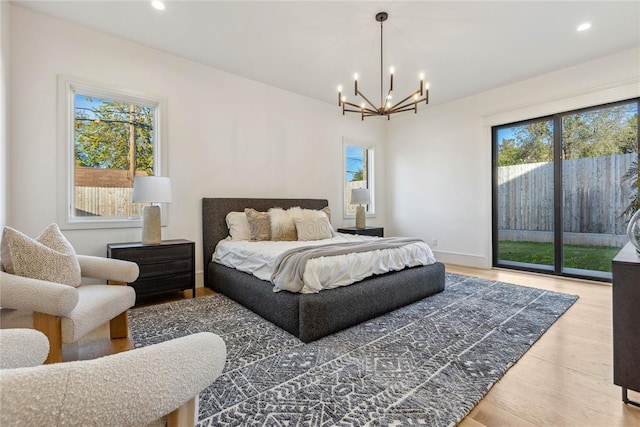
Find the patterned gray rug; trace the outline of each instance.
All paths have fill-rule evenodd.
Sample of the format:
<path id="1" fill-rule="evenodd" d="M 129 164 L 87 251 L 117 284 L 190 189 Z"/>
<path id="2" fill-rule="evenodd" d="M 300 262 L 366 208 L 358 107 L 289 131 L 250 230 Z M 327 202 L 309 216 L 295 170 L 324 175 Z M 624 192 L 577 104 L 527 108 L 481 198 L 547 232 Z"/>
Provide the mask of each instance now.
<path id="1" fill-rule="evenodd" d="M 203 331 L 213 331 L 226 341 L 228 355 L 225 370 L 220 378 L 200 395 L 199 426 L 313 426 L 410 425 L 451 426 L 461 421 L 488 391 L 551 325 L 578 299 L 574 296 L 447 273 L 444 292 L 312 343 L 306 344 L 224 296 L 216 295 L 130 310 L 130 329 L 136 348 Z"/>

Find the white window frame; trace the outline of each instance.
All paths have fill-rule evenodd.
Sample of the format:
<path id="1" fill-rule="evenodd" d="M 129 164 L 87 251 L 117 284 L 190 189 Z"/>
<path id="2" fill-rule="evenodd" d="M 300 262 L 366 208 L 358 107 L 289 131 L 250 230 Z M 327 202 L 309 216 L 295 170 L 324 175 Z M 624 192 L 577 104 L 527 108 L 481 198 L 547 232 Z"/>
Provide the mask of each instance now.
<path id="1" fill-rule="evenodd" d="M 132 90 L 99 83 L 91 82 L 70 76 L 60 75 L 58 79 L 58 164 L 57 185 L 58 189 L 57 206 L 58 224 L 64 229 L 96 229 L 119 228 L 133 228 L 142 226 L 142 219 L 138 217 L 78 217 L 74 215 L 75 209 L 75 163 L 74 124 L 75 112 L 74 95 L 78 93 L 126 103 L 132 103 L 155 108 L 154 149 L 154 172 L 159 176 L 168 176 L 168 171 L 166 153 L 166 119 L 167 103 L 166 99 L 148 96 Z M 169 217 L 167 206 L 162 204 L 162 226 L 167 226 Z"/>
<path id="2" fill-rule="evenodd" d="M 375 147 L 370 144 L 364 143 L 347 137 L 343 137 L 342 163 L 342 167 L 343 219 L 354 219 L 356 216 L 355 212 L 349 212 L 347 203 L 348 197 L 346 193 L 347 183 L 346 175 L 347 165 L 347 146 L 356 146 L 367 150 L 367 162 L 368 167 L 367 171 L 368 179 L 368 186 L 370 197 L 370 202 L 366 207 L 366 217 L 371 218 L 377 217 L 375 209 L 376 204 L 375 177 Z"/>

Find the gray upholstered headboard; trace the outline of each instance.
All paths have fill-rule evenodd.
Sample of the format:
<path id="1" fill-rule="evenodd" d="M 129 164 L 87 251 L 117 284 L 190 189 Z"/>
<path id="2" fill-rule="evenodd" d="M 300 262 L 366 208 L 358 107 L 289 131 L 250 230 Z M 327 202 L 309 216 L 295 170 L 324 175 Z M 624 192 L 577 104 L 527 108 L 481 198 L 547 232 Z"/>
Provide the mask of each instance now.
<path id="1" fill-rule="evenodd" d="M 328 201 L 324 199 L 281 199 L 259 198 L 203 198 L 202 205 L 203 252 L 204 260 L 203 266 L 205 283 L 205 286 L 207 282 L 208 266 L 217 243 L 228 236 L 228 229 L 226 223 L 226 215 L 232 211 L 243 212 L 245 208 L 251 208 L 261 211 L 266 211 L 270 208 L 275 207 L 286 209 L 297 206 L 309 209 L 321 209 L 328 206 Z"/>

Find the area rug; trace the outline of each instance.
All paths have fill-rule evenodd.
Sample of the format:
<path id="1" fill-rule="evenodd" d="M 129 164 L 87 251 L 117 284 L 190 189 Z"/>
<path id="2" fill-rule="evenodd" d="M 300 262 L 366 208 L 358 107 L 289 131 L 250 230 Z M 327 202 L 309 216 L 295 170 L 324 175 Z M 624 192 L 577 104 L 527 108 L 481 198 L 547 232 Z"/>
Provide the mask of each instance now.
<path id="1" fill-rule="evenodd" d="M 228 355 L 224 372 L 211 386 L 200 394 L 198 426 L 354 426 L 371 425 L 406 426 L 410 425 L 451 426 L 460 422 L 502 376 L 558 318 L 577 300 L 576 296 L 447 273 L 444 292 L 311 343 L 307 344 L 222 295 L 215 295 L 129 310 L 131 335 L 136 348 L 203 331 L 212 331 L 225 339 Z"/>

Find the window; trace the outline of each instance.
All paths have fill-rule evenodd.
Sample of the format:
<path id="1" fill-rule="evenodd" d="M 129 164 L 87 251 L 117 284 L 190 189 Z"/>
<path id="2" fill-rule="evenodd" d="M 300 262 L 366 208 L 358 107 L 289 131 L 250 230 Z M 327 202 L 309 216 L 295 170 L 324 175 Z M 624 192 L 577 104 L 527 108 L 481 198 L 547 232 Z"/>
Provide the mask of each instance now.
<path id="1" fill-rule="evenodd" d="M 624 231 L 631 216 L 638 205 L 638 156 L 639 146 L 638 117 L 639 101 L 635 99 L 556 114 L 553 116 L 493 127 L 494 188 L 493 199 L 493 262 L 495 266 L 507 267 L 601 280 L 611 280 L 611 259 L 628 240 Z"/>
<path id="2" fill-rule="evenodd" d="M 60 222 L 69 228 L 97 228 L 139 226 L 143 204 L 132 203 L 133 181 L 135 176 L 145 176 L 162 175 L 161 114 L 164 109 L 161 101 L 137 95 L 129 91 L 109 89 L 60 77 L 61 108 L 64 102 L 64 133 L 61 137 L 64 153 L 64 178 L 60 181 L 65 183 L 64 193 L 65 197 L 60 206 Z"/>
<path id="3" fill-rule="evenodd" d="M 355 144 L 351 141 L 345 140 L 344 145 L 344 195 L 343 199 L 344 211 L 344 218 L 351 218 L 355 217 L 356 209 L 357 205 L 350 204 L 351 194 L 351 190 L 355 188 L 365 188 L 369 189 L 370 197 L 370 202 L 366 207 L 367 216 L 373 217 L 375 213 L 374 162 L 374 152 L 373 148 Z"/>

